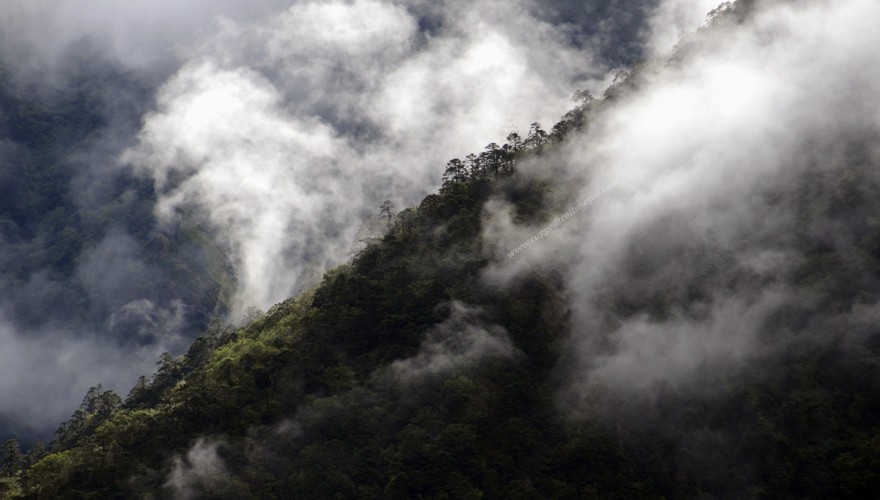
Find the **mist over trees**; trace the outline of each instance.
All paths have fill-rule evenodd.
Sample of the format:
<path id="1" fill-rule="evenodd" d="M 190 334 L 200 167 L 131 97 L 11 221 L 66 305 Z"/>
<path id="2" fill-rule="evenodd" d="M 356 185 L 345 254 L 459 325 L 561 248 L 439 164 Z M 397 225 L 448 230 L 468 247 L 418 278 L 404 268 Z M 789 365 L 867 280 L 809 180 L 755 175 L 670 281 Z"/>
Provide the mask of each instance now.
<path id="1" fill-rule="evenodd" d="M 878 492 L 880 243 L 879 92 L 880 34 L 871 29 L 880 9 L 873 1 L 742 0 L 717 6 L 704 27 L 680 37 L 671 53 L 665 23 L 677 24 L 685 2 L 516 2 L 503 8 L 495 2 L 377 2 L 300 2 L 270 21 L 230 20 L 176 70 L 160 69 L 162 84 L 106 60 L 73 62 L 64 86 L 33 87 L 9 72 L 0 91 L 0 187 L 15 195 L 0 199 L 0 376 L 0 430 L 15 439 L 0 439 L 0 498 L 870 498 Z M 509 67 L 532 56 L 507 29 L 533 24 L 596 52 L 606 68 L 632 65 L 577 88 L 556 124 L 499 132 L 471 150 L 474 110 L 495 114 L 480 102 L 427 94 L 419 107 L 372 108 L 364 103 L 424 87 L 366 83 L 375 70 L 336 62 L 344 87 L 298 102 L 271 72 L 287 73 L 305 86 L 332 81 L 318 64 L 296 72 L 302 54 L 274 51 L 304 19 L 325 19 L 336 9 L 350 36 L 314 49 L 351 55 L 405 40 L 415 45 L 371 62 L 421 83 L 425 60 L 444 59 L 477 82 L 484 76 L 449 53 L 447 43 L 479 52 L 479 40 L 454 38 L 457 7 L 480 21 Z M 19 359 L 41 359 L 50 373 L 88 374 L 55 391 L 83 390 L 51 437 L 21 423 L 42 408 L 35 396 L 13 406 L 8 373 L 30 374 Z M 498 79 L 551 91 L 549 81 L 501 72 Z M 357 17 L 366 12 L 394 32 L 375 33 Z M 273 306 L 246 302 L 297 290 Z M 575 55 L 555 40 L 547 46 L 556 54 Z M 134 384 L 110 389 L 121 372 Z M 511 15 L 511 24 L 492 24 L 499 12 Z M 56 340 L 56 348 L 38 356 L 40 345 Z M 435 129 L 460 139 L 418 134 Z M 432 154 L 410 156 L 419 144 Z M 134 353 L 112 365 L 116 353 Z"/>
<path id="2" fill-rule="evenodd" d="M 140 375 L 148 375 L 162 352 L 178 354 L 217 317 L 234 323 L 314 285 L 325 271 L 348 260 L 364 241 L 377 236 L 374 206 L 385 199 L 399 208 L 414 205 L 442 183 L 440 164 L 450 156 L 461 155 L 536 119 L 550 120 L 565 109 L 571 88 L 600 85 L 608 66 L 632 62 L 604 60 L 595 54 L 597 47 L 644 39 L 652 2 L 628 2 L 639 15 L 587 17 L 572 25 L 567 2 L 357 2 L 260 0 L 193 1 L 184 6 L 141 0 L 124 3 L 98 1 L 87 12 L 70 0 L 9 1 L 0 6 L 0 189 L 0 343 L 0 434 L 30 443 L 47 437 L 90 387 L 101 384 L 123 393 Z M 339 31 L 315 33 L 312 27 L 333 24 Z"/>

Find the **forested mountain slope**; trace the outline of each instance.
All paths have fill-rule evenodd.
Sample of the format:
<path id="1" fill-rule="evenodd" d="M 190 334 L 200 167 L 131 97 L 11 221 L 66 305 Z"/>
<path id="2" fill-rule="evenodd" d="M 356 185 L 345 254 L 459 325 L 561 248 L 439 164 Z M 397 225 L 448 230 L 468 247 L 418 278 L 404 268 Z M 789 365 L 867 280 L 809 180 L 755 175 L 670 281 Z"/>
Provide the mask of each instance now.
<path id="1" fill-rule="evenodd" d="M 415 204 L 440 184 L 441 164 L 449 155 L 464 154 L 515 127 L 556 118 L 566 107 L 571 88 L 604 88 L 608 68 L 628 65 L 640 58 L 653 38 L 656 0 L 478 2 L 402 0 L 337 1 L 333 0 L 192 0 L 182 12 L 148 0 L 103 3 L 86 12 L 75 0 L 11 0 L 0 4 L 0 440 L 15 438 L 25 447 L 48 438 L 95 383 L 122 393 L 166 351 L 178 356 L 216 317 L 237 323 L 250 307 L 264 308 L 315 285 L 325 271 L 349 259 L 378 220 L 373 207 L 388 198 L 400 207 Z M 664 33 L 699 24 L 705 11 L 694 9 L 688 22 L 664 26 Z M 339 29 L 315 31 L 313 27 L 332 25 Z"/>
<path id="2" fill-rule="evenodd" d="M 576 107 L 548 132 L 535 123 L 528 134 L 447 164 L 442 189 L 400 213 L 383 204 L 384 237 L 373 240 L 350 262 L 327 273 L 319 285 L 260 314 L 243 327 L 215 323 L 180 357 L 165 356 L 155 376 L 138 384 L 125 399 L 99 387 L 92 390 L 49 447 L 21 457 L 7 450 L 3 483 L 13 495 L 41 498 L 776 498 L 871 498 L 880 486 L 876 466 L 880 457 L 880 333 L 876 324 L 880 287 L 880 188 L 876 123 L 854 120 L 849 127 L 806 129 L 772 155 L 773 170 L 738 163 L 743 146 L 723 144 L 707 162 L 723 179 L 685 192 L 693 198 L 708 190 L 706 205 L 651 205 L 650 218 L 613 220 L 615 231 L 597 232 L 623 204 L 628 192 L 652 189 L 632 175 L 586 203 L 564 161 L 590 159 L 587 148 L 614 147 L 613 141 L 594 144 L 617 116 L 666 75 L 704 56 L 714 33 L 730 34 L 751 21 L 755 2 L 741 2 L 720 12 L 711 28 L 683 43 L 674 57 L 622 75 L 600 100 L 578 92 Z M 499 230 L 544 234 L 515 256 Z M 741 179 L 729 175 L 728 161 L 764 178 L 740 197 Z M 657 183 L 665 194 L 688 172 L 671 169 Z M 680 144 L 664 143 L 655 149 L 646 143 L 625 147 L 657 155 Z M 721 122 L 737 115 L 733 105 L 708 114 Z M 597 161 L 577 172 L 601 179 L 603 165 Z M 672 163 L 698 169 L 699 162 L 682 152 Z M 602 245 L 618 244 L 611 260 L 603 261 Z M 584 209 L 560 222 L 565 210 L 576 205 Z M 599 245 L 599 251 L 576 253 L 586 245 Z M 777 133 L 773 126 L 756 135 Z"/>

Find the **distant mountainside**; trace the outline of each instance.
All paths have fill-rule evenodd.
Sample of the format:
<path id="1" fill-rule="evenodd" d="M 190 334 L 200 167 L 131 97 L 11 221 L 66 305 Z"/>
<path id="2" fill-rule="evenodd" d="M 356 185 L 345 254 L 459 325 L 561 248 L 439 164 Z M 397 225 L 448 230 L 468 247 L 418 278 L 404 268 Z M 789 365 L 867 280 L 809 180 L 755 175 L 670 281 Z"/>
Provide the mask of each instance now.
<path id="1" fill-rule="evenodd" d="M 328 272 L 318 285 L 263 312 L 253 311 L 242 326 L 212 321 L 182 356 L 163 355 L 152 378 L 142 378 L 125 398 L 101 386 L 93 387 L 50 444 L 23 453 L 13 441 L 0 448 L 0 494 L 17 498 L 873 498 L 880 489 L 880 329 L 877 322 L 880 299 L 880 124 L 841 104 L 873 96 L 824 94 L 846 118 L 810 114 L 810 103 L 776 80 L 776 70 L 751 51 L 772 95 L 756 97 L 731 52 L 708 77 L 687 63 L 726 43 L 775 48 L 766 40 L 788 34 L 760 15 L 759 2 L 741 1 L 716 10 L 711 25 L 683 41 L 670 59 L 646 62 L 618 77 L 601 98 L 577 91 L 576 106 L 549 130 L 538 125 L 445 166 L 442 189 L 399 211 L 389 202 L 375 208 L 385 235 L 369 240 L 353 260 Z M 710 120 L 740 122 L 742 108 L 759 107 L 739 132 L 694 153 L 685 144 L 717 138 L 696 125 L 680 143 L 661 131 L 711 108 Z M 166 269 L 165 255 L 189 255 L 182 249 L 201 242 L 198 227 L 183 235 L 140 234 L 138 218 L 124 228 L 156 269 Z M 683 97 L 664 76 L 681 71 L 683 80 L 731 91 L 717 101 L 697 99 L 689 110 L 662 107 Z M 156 301 L 187 292 L 190 263 L 181 256 L 168 281 L 157 284 Z M 639 135 L 609 134 L 640 118 L 640 98 L 661 104 L 661 126 L 638 128 Z M 771 112 L 782 101 L 804 127 L 790 138 Z M 53 226 L 47 214 L 30 222 L 7 215 L 6 232 Z M 54 269 L 66 281 L 64 257 L 48 258 L 36 267 Z M 218 276 L 211 301 L 203 308 L 222 307 L 223 278 Z M 653 168 L 636 160 L 662 156 L 669 162 Z M 145 188 L 133 196 L 148 205 L 152 194 Z M 753 22 L 761 28 L 741 36 L 742 25 Z M 771 110 L 737 98 L 739 90 Z M 617 158 L 620 172 L 608 170 L 606 158 Z M 786 57 L 782 62 L 800 68 L 808 62 Z M 686 195 L 701 201 L 671 205 Z M 124 178 L 125 193 L 139 185 Z M 648 87 L 664 90 L 643 98 Z"/>
<path id="2" fill-rule="evenodd" d="M 92 53 L 74 53 L 59 84 L 27 85 L 0 71 L 0 193 L 0 318 L 5 327 L 35 339 L 46 335 L 50 342 L 62 342 L 69 337 L 98 336 L 103 343 L 133 350 L 145 345 L 164 344 L 167 350 L 192 339 L 173 340 L 181 332 L 203 331 L 211 317 L 224 313 L 233 282 L 224 256 L 204 229 L 195 223 L 170 231 L 158 231 L 154 214 L 156 198 L 152 182 L 116 165 L 114 159 L 137 132 L 141 116 L 151 101 L 149 88 Z M 36 424 L 3 413 L 21 411 L 0 407 L 0 434 L 30 442 L 43 435 L 42 415 Z"/>
<path id="3" fill-rule="evenodd" d="M 179 354 L 218 317 L 236 323 L 250 307 L 265 307 L 316 284 L 325 270 L 349 259 L 377 227 L 373 206 L 390 197 L 398 206 L 416 202 L 439 185 L 441 169 L 432 167 L 454 151 L 466 151 L 506 129 L 562 112 L 567 94 L 582 81 L 603 77 L 608 67 L 627 66 L 643 57 L 657 0 L 614 0 L 479 3 L 366 0 L 362 2 L 270 0 L 193 1 L 180 13 L 146 0 L 102 4 L 86 13 L 75 0 L 39 1 L 11 0 L 0 5 L 0 441 L 13 437 L 26 446 L 47 439 L 92 384 L 123 391 L 140 375 L 151 373 L 163 352 Z M 421 110 L 416 121 L 406 112 L 387 114 L 408 92 Z M 319 34 L 313 27 L 331 22 L 340 28 Z M 201 113 L 213 114 L 209 120 L 191 122 Z"/>

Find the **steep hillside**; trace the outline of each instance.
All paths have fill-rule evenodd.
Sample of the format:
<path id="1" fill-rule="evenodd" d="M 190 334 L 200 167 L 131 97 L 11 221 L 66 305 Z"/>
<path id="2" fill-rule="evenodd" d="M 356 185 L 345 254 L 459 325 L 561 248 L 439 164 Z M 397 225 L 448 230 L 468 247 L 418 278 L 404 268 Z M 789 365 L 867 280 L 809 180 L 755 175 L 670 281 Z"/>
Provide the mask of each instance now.
<path id="1" fill-rule="evenodd" d="M 399 213 L 389 202 L 376 209 L 387 231 L 346 264 L 329 271 L 318 286 L 263 313 L 255 311 L 243 327 L 214 322 L 183 357 L 163 356 L 152 379 L 142 379 L 125 399 L 99 386 L 89 392 L 78 411 L 59 429 L 49 447 L 20 456 L 11 444 L 4 449 L 3 485 L 11 497 L 60 498 L 872 498 L 880 486 L 876 465 L 880 456 L 880 332 L 876 323 L 880 292 L 880 156 L 878 123 L 853 111 L 832 116 L 775 77 L 807 64 L 795 57 L 763 60 L 754 43 L 775 55 L 772 38 L 798 32 L 774 29 L 752 1 L 718 10 L 713 25 L 683 42 L 674 56 L 621 75 L 600 100 L 576 92 L 577 106 L 548 132 L 535 123 L 525 137 L 512 133 L 504 144 L 447 163 L 441 190 Z M 709 98 L 688 86 L 706 77 L 700 66 L 717 48 L 724 78 L 709 81 Z M 770 85 L 762 87 L 735 71 L 740 42 Z M 827 93 L 830 110 L 863 96 Z M 750 97 L 739 102 L 732 93 L 715 97 L 718 87 L 740 91 Z M 685 123 L 690 136 L 661 135 Z M 644 111 L 659 103 L 660 126 Z M 771 111 L 796 109 L 789 123 Z M 748 22 L 762 28 L 740 35 Z"/>
<path id="2" fill-rule="evenodd" d="M 76 490 L 123 496 L 138 491 L 162 491 L 169 452 L 186 450 L 196 436 L 209 436 L 203 444 L 213 456 L 217 446 L 238 454 L 243 477 L 221 487 L 230 498 L 307 488 L 320 498 L 339 488 L 382 496 L 387 487 L 407 493 L 440 491 L 447 487 L 445 476 L 457 477 L 454 496 L 482 486 L 477 476 L 501 473 L 494 481 L 499 495 L 509 481 L 535 466 L 527 462 L 489 467 L 488 455 L 512 445 L 510 435 L 534 428 L 532 439 L 549 447 L 541 460 L 556 461 L 550 449 L 568 442 L 562 427 L 542 429 L 544 421 L 552 420 L 552 392 L 544 379 L 555 362 L 554 339 L 565 331 L 566 308 L 559 294 L 560 278 L 536 272 L 509 291 L 480 286 L 479 273 L 489 260 L 480 237 L 482 205 L 490 195 L 501 195 L 522 206 L 523 218 L 541 218 L 542 184 L 521 181 L 512 175 L 516 159 L 540 155 L 540 150 L 559 138 L 536 128 L 524 141 L 512 134 L 510 143 L 464 161 L 450 161 L 446 184 L 439 194 L 427 197 L 420 206 L 389 216 L 387 236 L 369 244 L 354 261 L 331 272 L 314 291 L 276 306 L 241 329 L 217 326 L 179 359 L 164 358 L 155 377 L 135 388 L 124 402 L 99 388 L 89 394 L 78 413 L 57 432 L 52 451 L 25 473 L 32 492 L 49 497 Z M 438 470 L 420 471 L 432 484 L 404 475 L 409 466 L 447 456 Z M 388 487 L 385 469 L 398 461 L 402 475 Z M 336 462 L 335 471 L 324 468 L 334 457 L 363 455 L 357 463 Z M 586 108 L 578 108 L 559 129 L 579 124 Z M 269 478 L 276 467 L 305 472 Z M 363 482 L 338 479 L 351 474 L 364 474 Z M 247 457 L 254 445 L 267 455 Z M 459 471 L 459 459 L 469 464 Z"/>

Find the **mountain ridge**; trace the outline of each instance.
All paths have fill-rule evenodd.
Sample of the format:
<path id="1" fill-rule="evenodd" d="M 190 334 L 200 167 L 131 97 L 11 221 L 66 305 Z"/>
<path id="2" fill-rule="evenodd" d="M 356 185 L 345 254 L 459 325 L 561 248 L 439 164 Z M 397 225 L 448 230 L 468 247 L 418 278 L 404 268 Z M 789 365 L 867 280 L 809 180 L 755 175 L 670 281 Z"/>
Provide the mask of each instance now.
<path id="1" fill-rule="evenodd" d="M 588 232 L 640 189 L 631 173 L 587 210 L 560 223 L 543 240 L 506 259 L 519 235 L 541 231 L 578 200 L 581 179 L 565 176 L 564 159 L 586 141 L 601 139 L 607 116 L 632 103 L 655 76 L 700 55 L 700 37 L 748 22 L 760 2 L 740 2 L 716 12 L 713 24 L 683 44 L 671 58 L 625 73 L 599 100 L 579 91 L 576 107 L 548 132 L 535 123 L 526 138 L 512 133 L 505 144 L 447 163 L 441 188 L 416 206 L 392 215 L 390 205 L 376 206 L 389 222 L 383 238 L 369 242 L 354 259 L 326 273 L 319 285 L 235 326 L 217 322 L 181 357 L 163 356 L 152 380 L 143 379 L 124 400 L 100 387 L 89 392 L 79 411 L 60 428 L 48 453 L 38 451 L 7 470 L 9 490 L 38 498 L 270 498 L 291 495 L 304 498 L 699 498 L 866 498 L 877 492 L 878 477 L 873 467 L 880 453 L 880 399 L 876 390 L 880 345 L 875 318 L 880 296 L 880 182 L 874 173 L 878 158 L 870 128 L 808 132 L 778 162 L 796 174 L 764 177 L 756 189 L 737 190 L 742 179 L 726 178 L 718 184 L 734 193 L 734 202 L 714 192 L 706 205 L 653 206 L 652 218 L 621 220 L 613 232 Z M 587 269 L 569 254 L 590 235 L 610 240 L 630 230 L 611 261 L 601 261 L 602 252 L 583 253 L 604 266 L 586 296 L 577 284 Z M 600 183 L 603 164 L 589 164 L 579 174 Z M 674 169 L 664 179 L 682 178 Z"/>

